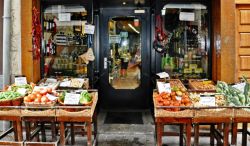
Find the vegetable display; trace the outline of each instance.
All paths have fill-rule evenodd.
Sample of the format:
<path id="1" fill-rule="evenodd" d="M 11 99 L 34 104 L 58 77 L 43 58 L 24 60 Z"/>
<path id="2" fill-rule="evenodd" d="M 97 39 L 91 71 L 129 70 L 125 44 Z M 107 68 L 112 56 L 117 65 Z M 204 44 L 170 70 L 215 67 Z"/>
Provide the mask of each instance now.
<path id="1" fill-rule="evenodd" d="M 30 94 L 31 93 L 33 89 L 31 85 L 27 84 L 23 85 L 13 85 L 9 87 L 9 90 L 12 91 L 17 92 L 23 95 L 28 94 Z"/>
<path id="2" fill-rule="evenodd" d="M 21 96 L 21 94 L 13 91 L 7 91 L 5 92 L 0 92 L 0 100 L 9 100 L 16 99 L 16 98 Z"/>
<path id="3" fill-rule="evenodd" d="M 49 88 L 41 88 L 37 90 L 36 90 L 32 93 L 27 96 L 24 97 L 24 101 L 25 103 L 29 103 L 42 104 L 51 103 L 55 100 L 52 100 L 48 97 L 51 97 L 55 99 L 57 99 L 55 98 L 59 95 L 55 92 L 51 90 L 53 89 Z"/>
<path id="4" fill-rule="evenodd" d="M 246 79 L 244 77 L 245 83 L 244 92 L 243 92 L 236 88 L 231 86 L 224 82 L 220 81 L 219 80 L 216 86 L 216 92 L 224 94 L 227 98 L 227 102 L 228 102 L 230 106 L 250 106 L 250 89 L 249 91 L 250 85 Z"/>
<path id="5" fill-rule="evenodd" d="M 79 99 L 80 104 L 87 104 L 91 102 L 92 100 L 92 95 L 91 97 L 90 93 L 87 92 L 89 91 L 83 91 L 82 93 L 81 91 L 80 97 L 80 101 Z"/>

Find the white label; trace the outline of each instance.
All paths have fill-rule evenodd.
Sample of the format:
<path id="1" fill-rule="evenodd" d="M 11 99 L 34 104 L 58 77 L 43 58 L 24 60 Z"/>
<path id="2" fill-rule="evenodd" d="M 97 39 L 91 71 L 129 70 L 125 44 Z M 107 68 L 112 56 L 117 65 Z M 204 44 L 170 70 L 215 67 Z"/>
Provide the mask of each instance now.
<path id="1" fill-rule="evenodd" d="M 55 101 L 58 97 L 55 96 L 50 94 L 46 94 L 46 95 L 50 101 Z"/>
<path id="2" fill-rule="evenodd" d="M 201 96 L 200 98 L 200 102 L 199 103 L 203 105 L 211 106 L 215 106 L 215 97 L 213 96 Z"/>
<path id="3" fill-rule="evenodd" d="M 162 73 L 157 73 L 157 77 L 158 76 L 161 78 L 168 78 L 169 76 L 169 74 L 165 72 L 160 72 Z"/>
<path id="4" fill-rule="evenodd" d="M 93 25 L 87 25 L 86 23 L 84 30 L 85 33 L 88 34 L 94 34 L 95 28 L 95 26 Z"/>
<path id="5" fill-rule="evenodd" d="M 178 96 L 176 96 L 176 100 L 181 101 L 182 97 Z"/>
<path id="6" fill-rule="evenodd" d="M 59 13 L 58 15 L 59 21 L 71 21 L 71 14 L 69 13 Z"/>
<path id="7" fill-rule="evenodd" d="M 231 86 L 239 90 L 243 93 L 244 93 L 244 90 L 246 83 L 241 83 Z"/>
<path id="8" fill-rule="evenodd" d="M 15 80 L 15 85 L 19 86 L 17 85 L 23 85 L 27 84 L 27 80 L 26 77 L 16 77 Z"/>
<path id="9" fill-rule="evenodd" d="M 74 105 L 79 104 L 80 96 L 80 94 L 66 93 L 64 101 L 64 104 Z"/>
<path id="10" fill-rule="evenodd" d="M 171 93 L 171 88 L 170 83 L 158 82 L 157 83 L 158 92 L 160 93 L 164 92 Z"/>
<path id="11" fill-rule="evenodd" d="M 21 95 L 25 95 L 27 90 L 24 88 L 18 88 L 17 92 L 21 94 Z"/>
<path id="12" fill-rule="evenodd" d="M 51 78 L 47 78 L 45 82 L 46 83 L 56 83 L 57 81 L 57 79 Z"/>
<path id="13" fill-rule="evenodd" d="M 71 81 L 63 81 L 65 82 L 61 82 L 60 85 L 62 87 L 69 87 L 71 83 Z"/>
<path id="14" fill-rule="evenodd" d="M 179 17 L 180 20 L 183 21 L 194 21 L 195 19 L 195 14 L 190 12 L 180 12 Z"/>
<path id="15" fill-rule="evenodd" d="M 109 38 L 109 42 L 112 43 L 120 43 L 121 39 L 120 35 L 110 35 Z"/>
<path id="16" fill-rule="evenodd" d="M 134 13 L 137 14 L 144 14 L 145 12 L 145 10 L 137 9 L 139 10 L 134 10 Z"/>

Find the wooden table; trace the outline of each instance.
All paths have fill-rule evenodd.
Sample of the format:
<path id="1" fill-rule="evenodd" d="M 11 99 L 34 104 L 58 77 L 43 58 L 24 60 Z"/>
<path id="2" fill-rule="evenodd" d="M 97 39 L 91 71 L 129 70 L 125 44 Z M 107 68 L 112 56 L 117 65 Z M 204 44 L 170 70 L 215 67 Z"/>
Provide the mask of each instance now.
<path id="1" fill-rule="evenodd" d="M 20 111 L 19 107 L 9 106 L 11 107 L 2 107 L 4 106 L 0 107 L 0 120 L 8 121 L 12 121 L 13 124 L 12 127 L 7 130 L 0 135 L 0 139 L 4 138 L 6 136 L 12 132 L 14 132 L 14 135 L 15 141 L 0 141 L 0 145 L 8 145 L 17 146 L 22 145 L 23 141 L 22 130 L 21 111 Z"/>
<path id="2" fill-rule="evenodd" d="M 71 142 L 73 145 L 74 141 L 74 123 L 86 123 L 87 132 L 87 145 L 90 146 L 94 145 L 96 144 L 97 126 L 97 120 L 95 112 L 95 108 L 97 103 L 98 97 L 98 93 L 96 92 L 92 92 L 92 94 L 94 94 L 93 98 L 93 102 L 91 106 L 77 107 L 63 106 L 57 107 L 56 112 L 56 119 L 58 123 L 59 121 L 60 127 L 60 143 L 61 145 L 65 145 L 65 124 L 67 123 L 71 123 Z M 92 143 L 92 140 L 92 122 L 94 125 L 94 139 Z"/>
<path id="3" fill-rule="evenodd" d="M 201 108 L 203 109 L 195 109 L 194 112 L 195 112 L 194 114 L 193 123 L 195 124 L 194 145 L 197 146 L 199 145 L 199 124 L 207 124 L 211 126 L 210 129 L 210 145 L 214 145 L 214 138 L 216 138 L 218 143 L 221 144 L 221 140 L 220 142 L 221 137 L 222 137 L 224 146 L 228 146 L 229 142 L 228 143 L 229 130 L 229 126 L 232 120 L 233 113 L 233 109 L 228 108 L 214 109 L 205 109 Z M 223 136 L 219 135 L 221 134 L 215 129 L 215 125 L 217 124 L 224 124 L 223 132 Z"/>
<path id="4" fill-rule="evenodd" d="M 235 108 L 234 113 L 233 121 L 232 126 L 232 139 L 231 143 L 232 145 L 236 145 L 237 143 L 237 135 L 238 131 L 242 132 L 242 146 L 247 146 L 247 135 L 250 135 L 249 131 L 247 130 L 248 126 L 248 123 L 250 123 L 250 116 L 249 118 L 250 112 L 245 110 L 243 109 L 245 108 L 240 109 L 242 108 Z M 242 129 L 238 130 L 238 123 L 242 123 Z"/>

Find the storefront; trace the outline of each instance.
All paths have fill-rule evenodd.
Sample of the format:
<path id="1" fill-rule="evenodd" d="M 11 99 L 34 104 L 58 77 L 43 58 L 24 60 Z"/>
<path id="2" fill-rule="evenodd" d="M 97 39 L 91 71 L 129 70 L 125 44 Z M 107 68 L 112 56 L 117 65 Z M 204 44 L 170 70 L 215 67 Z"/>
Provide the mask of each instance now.
<path id="1" fill-rule="evenodd" d="M 54 28 L 47 28 L 51 23 L 54 16 L 48 14 L 49 9 L 59 11 L 59 6 L 63 4 L 68 5 L 82 6 L 87 11 L 87 15 L 75 19 L 85 20 L 89 23 L 95 25 L 95 34 L 86 40 L 80 37 L 82 41 L 83 45 L 91 45 L 86 47 L 92 47 L 95 55 L 95 61 L 87 66 L 87 71 L 79 66 L 74 69 L 77 75 L 89 75 L 92 87 L 99 87 L 100 92 L 99 96 L 103 96 L 103 103 L 114 103 L 106 106 L 111 107 L 115 105 L 119 107 L 135 104 L 133 107 L 149 107 L 151 92 L 154 87 L 152 83 L 152 78 L 157 72 L 166 71 L 170 73 L 171 77 L 183 79 L 194 78 L 207 78 L 215 81 L 220 80 L 226 81 L 231 83 L 235 82 L 244 74 L 248 74 L 249 67 L 246 65 L 249 59 L 246 48 L 248 44 L 243 44 L 243 49 L 237 50 L 237 35 L 235 27 L 237 21 L 238 15 L 234 16 L 234 10 L 241 8 L 240 1 L 235 2 L 232 0 L 226 2 L 222 1 L 203 1 L 195 0 L 191 2 L 183 0 L 175 1 L 136 1 L 132 2 L 114 1 L 81 1 L 75 0 L 70 2 L 61 0 L 49 1 L 22 1 L 22 62 L 23 66 L 22 71 L 27 77 L 29 81 L 37 82 L 48 74 L 48 59 L 43 59 L 54 53 L 48 52 L 41 45 L 41 52 L 42 56 L 41 60 L 34 59 L 30 48 L 32 48 L 31 24 L 26 22 L 32 22 L 32 8 L 36 7 L 40 10 L 42 28 L 43 32 L 50 31 Z M 57 69 L 71 69 L 70 60 L 76 60 L 69 55 L 63 56 L 59 57 L 66 57 L 67 64 L 60 64 L 61 58 L 55 60 L 55 66 L 51 65 L 50 68 Z M 48 45 L 48 40 L 47 36 L 43 36 L 47 43 L 42 45 Z M 62 39 L 66 36 L 59 34 L 57 38 Z M 74 33 L 81 28 L 74 27 Z M 247 18 L 249 12 L 243 11 Z M 247 34 L 240 37 L 247 39 Z M 161 40 L 156 37 L 162 37 L 166 40 Z M 64 44 L 54 44 L 58 47 Z"/>

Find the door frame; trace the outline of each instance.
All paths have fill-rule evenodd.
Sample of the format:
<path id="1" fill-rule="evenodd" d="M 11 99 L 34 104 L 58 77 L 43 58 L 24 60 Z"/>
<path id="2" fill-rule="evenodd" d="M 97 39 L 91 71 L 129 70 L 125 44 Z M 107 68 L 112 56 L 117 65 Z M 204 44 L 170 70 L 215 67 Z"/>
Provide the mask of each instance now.
<path id="1" fill-rule="evenodd" d="M 152 94 L 151 75 L 151 51 L 150 47 L 151 43 L 151 19 L 150 8 L 142 8 L 145 10 L 145 14 L 137 14 L 133 13 L 136 8 L 131 8 L 118 7 L 114 8 L 100 8 L 100 21 L 99 25 L 100 31 L 100 41 L 99 39 L 100 44 L 99 57 L 99 67 L 100 75 L 99 88 L 100 106 L 105 109 L 144 109 L 149 108 L 150 103 Z M 108 57 L 107 55 L 109 50 L 109 46 L 107 42 L 108 40 L 108 34 L 107 34 L 108 28 L 108 22 L 110 18 L 116 16 L 134 16 L 139 17 L 140 21 L 142 24 L 142 28 L 141 30 L 143 35 L 141 35 L 141 55 L 142 59 L 141 76 L 141 83 L 139 87 L 133 90 L 123 89 L 115 89 L 109 84 L 108 75 L 109 74 L 108 69 L 104 69 L 104 57 Z M 120 94 L 118 99 L 113 97 Z M 119 105 L 117 102 L 119 100 Z M 107 35 L 104 35 L 106 33 Z"/>

